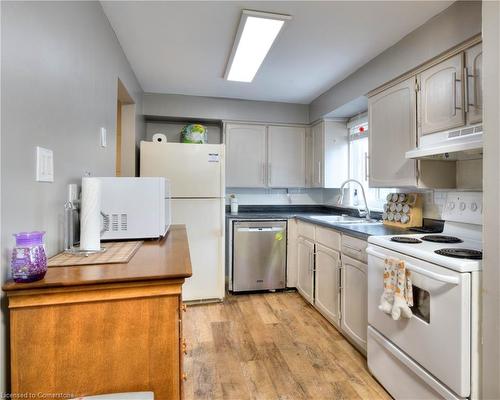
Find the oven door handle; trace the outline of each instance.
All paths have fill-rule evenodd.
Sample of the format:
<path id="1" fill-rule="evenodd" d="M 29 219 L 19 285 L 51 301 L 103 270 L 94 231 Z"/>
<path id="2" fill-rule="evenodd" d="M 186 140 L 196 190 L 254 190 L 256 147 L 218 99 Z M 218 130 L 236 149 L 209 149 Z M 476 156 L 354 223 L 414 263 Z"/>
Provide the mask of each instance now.
<path id="1" fill-rule="evenodd" d="M 445 275 L 441 274 L 431 271 L 426 270 L 420 267 L 418 267 L 406 262 L 406 268 L 412 271 L 441 282 L 450 284 L 459 285 L 460 281 L 459 277 Z M 384 259 L 388 257 L 382 253 L 378 252 L 371 247 L 369 247 L 365 250 L 368 254 L 381 259 Z"/>

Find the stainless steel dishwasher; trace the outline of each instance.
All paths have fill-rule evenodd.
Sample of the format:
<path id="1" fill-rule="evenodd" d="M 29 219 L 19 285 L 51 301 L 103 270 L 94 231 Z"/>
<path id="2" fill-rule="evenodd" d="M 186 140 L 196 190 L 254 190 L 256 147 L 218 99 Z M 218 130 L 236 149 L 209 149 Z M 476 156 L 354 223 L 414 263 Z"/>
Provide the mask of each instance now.
<path id="1" fill-rule="evenodd" d="M 286 287 L 286 237 L 287 221 L 277 220 L 279 221 L 234 221 L 233 226 L 233 268 L 232 275 L 234 292 L 282 289 Z"/>

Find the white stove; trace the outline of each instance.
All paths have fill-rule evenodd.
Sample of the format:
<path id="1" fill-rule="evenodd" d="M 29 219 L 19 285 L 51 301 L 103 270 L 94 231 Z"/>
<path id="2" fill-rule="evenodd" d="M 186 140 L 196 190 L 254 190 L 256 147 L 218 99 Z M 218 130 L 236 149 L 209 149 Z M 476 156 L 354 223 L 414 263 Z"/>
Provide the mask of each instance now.
<path id="1" fill-rule="evenodd" d="M 451 269 L 460 272 L 468 272 L 481 270 L 482 262 L 482 243 L 481 239 L 482 225 L 465 224 L 450 222 L 445 222 L 443 233 L 431 234 L 414 234 L 379 236 L 373 236 L 369 238 L 368 242 L 373 244 Z M 444 238 L 454 238 L 455 240 L 449 243 Z M 451 255 L 442 255 L 443 250 L 454 249 L 450 251 L 443 252 Z M 435 242 L 429 240 L 439 240 L 443 237 L 443 241 Z M 458 250 L 473 250 L 463 252 Z M 405 243 L 405 240 L 412 243 Z"/>
<path id="2" fill-rule="evenodd" d="M 368 241 L 368 368 L 395 399 L 435 398 L 452 399 L 479 398 L 479 319 L 480 273 L 482 265 L 482 193 L 474 192 L 453 192 L 448 195 L 442 214 L 445 223 L 443 233 L 413 233 L 394 236 L 371 236 Z M 384 265 L 387 258 L 403 261 L 411 274 L 414 304 L 411 318 L 396 321 L 378 308 L 383 288 Z"/>

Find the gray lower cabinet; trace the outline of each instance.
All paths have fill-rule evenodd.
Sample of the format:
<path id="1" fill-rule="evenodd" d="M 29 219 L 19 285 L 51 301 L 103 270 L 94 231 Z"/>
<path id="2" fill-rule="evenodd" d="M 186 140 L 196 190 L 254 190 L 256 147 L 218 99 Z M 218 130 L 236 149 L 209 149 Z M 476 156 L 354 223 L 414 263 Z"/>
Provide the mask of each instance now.
<path id="1" fill-rule="evenodd" d="M 367 264 L 343 255 L 342 258 L 342 313 L 341 328 L 346 335 L 360 347 L 366 350 L 367 340 Z"/>
<path id="2" fill-rule="evenodd" d="M 316 243 L 315 262 L 315 286 L 314 303 L 317 309 L 332 323 L 340 328 L 340 268 L 341 264 L 339 252 Z"/>
<path id="3" fill-rule="evenodd" d="M 361 351 L 366 354 L 367 333 L 367 241 L 345 235 L 334 230 L 299 221 L 298 225 L 297 252 L 297 289 L 304 299 L 312 305 L 330 322 L 343 333 L 345 337 Z"/>
<path id="4" fill-rule="evenodd" d="M 313 303 L 314 283 L 314 242 L 311 241 L 303 237 L 298 237 L 298 252 L 297 256 L 298 262 L 298 270 L 297 289 L 299 292 L 308 302 Z"/>
<path id="5" fill-rule="evenodd" d="M 368 306 L 367 301 L 367 252 L 366 254 L 367 241 L 352 237 L 344 234 L 342 237 L 341 255 L 342 261 L 341 307 L 342 311 L 341 329 L 345 336 L 363 352 L 366 353 L 368 320 L 367 319 L 367 310 Z"/>

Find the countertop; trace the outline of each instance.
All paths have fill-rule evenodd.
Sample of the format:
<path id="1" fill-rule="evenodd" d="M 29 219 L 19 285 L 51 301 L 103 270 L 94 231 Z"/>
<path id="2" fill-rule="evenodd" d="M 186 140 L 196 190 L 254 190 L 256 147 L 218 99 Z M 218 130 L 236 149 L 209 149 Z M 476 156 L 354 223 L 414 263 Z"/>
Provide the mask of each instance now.
<path id="1" fill-rule="evenodd" d="M 314 216 L 337 215 L 348 214 L 353 216 L 353 212 L 349 209 L 347 212 L 337 208 L 313 207 L 306 209 L 295 207 L 288 210 L 281 208 L 273 211 L 273 207 L 269 207 L 269 211 L 253 209 L 250 211 L 241 211 L 237 214 L 226 213 L 226 219 L 285 219 L 296 218 L 300 220 L 340 231 L 350 236 L 366 240 L 370 236 L 391 235 L 395 235 L 407 233 L 407 229 L 387 226 L 380 224 L 366 224 L 352 225 L 333 223 L 322 221 L 312 218 Z"/>
<path id="2" fill-rule="evenodd" d="M 128 263 L 55 267 L 49 267 L 44 279 L 29 283 L 16 283 L 12 280 L 7 281 L 2 288 L 6 292 L 19 290 L 74 286 L 96 284 L 174 279 L 187 278 L 192 275 L 189 247 L 186 229 L 184 225 L 172 225 L 166 237 L 160 240 L 145 241 L 141 247 Z"/>

